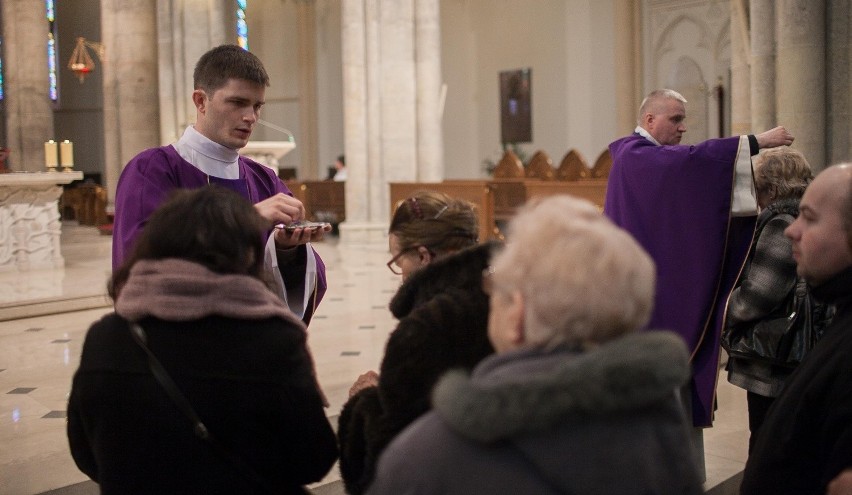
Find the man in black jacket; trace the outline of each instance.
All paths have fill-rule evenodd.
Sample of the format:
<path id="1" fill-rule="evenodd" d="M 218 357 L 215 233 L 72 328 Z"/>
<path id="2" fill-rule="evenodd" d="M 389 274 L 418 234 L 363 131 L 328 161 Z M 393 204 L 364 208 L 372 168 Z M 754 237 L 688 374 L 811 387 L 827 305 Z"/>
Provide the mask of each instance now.
<path id="1" fill-rule="evenodd" d="M 784 231 L 792 241 L 798 273 L 808 281 L 815 298 L 836 305 L 837 311 L 833 321 L 820 340 L 789 379 L 783 392 L 770 409 L 746 465 L 741 494 L 825 494 L 827 486 L 843 469 L 852 466 L 852 367 L 849 363 L 852 358 L 852 162 L 833 166 L 823 171 L 806 190 L 800 205 L 800 217 Z"/>

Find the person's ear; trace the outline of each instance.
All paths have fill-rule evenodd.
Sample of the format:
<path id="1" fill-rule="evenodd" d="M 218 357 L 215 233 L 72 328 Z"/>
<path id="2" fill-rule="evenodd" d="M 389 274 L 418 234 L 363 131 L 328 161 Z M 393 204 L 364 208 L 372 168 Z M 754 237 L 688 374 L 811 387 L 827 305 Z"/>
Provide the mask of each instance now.
<path id="1" fill-rule="evenodd" d="M 192 100 L 198 112 L 203 113 L 206 111 L 207 94 L 201 89 L 195 89 L 192 94 Z"/>
<path id="2" fill-rule="evenodd" d="M 433 254 L 424 246 L 420 246 L 417 250 L 419 258 L 420 264 L 422 266 L 428 265 L 433 260 Z"/>
<path id="3" fill-rule="evenodd" d="M 510 333 L 508 336 L 509 340 L 515 348 L 520 347 L 526 343 L 526 338 L 524 321 L 525 307 L 525 301 L 523 296 L 520 291 L 516 290 L 511 293 L 509 303 L 504 314 L 507 320 L 507 328 Z"/>

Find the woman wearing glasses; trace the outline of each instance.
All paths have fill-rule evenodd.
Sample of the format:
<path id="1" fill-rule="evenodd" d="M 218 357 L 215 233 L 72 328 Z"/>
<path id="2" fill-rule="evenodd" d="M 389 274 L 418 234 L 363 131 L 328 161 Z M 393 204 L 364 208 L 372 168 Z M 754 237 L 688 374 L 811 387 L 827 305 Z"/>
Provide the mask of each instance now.
<path id="1" fill-rule="evenodd" d="M 341 474 L 349 494 L 362 494 L 371 483 L 378 456 L 395 435 L 430 408 L 430 391 L 440 376 L 451 368 L 471 369 L 482 359 L 493 352 L 487 336 L 488 297 L 482 290 L 483 272 L 488 266 L 493 244 L 477 244 L 478 220 L 470 204 L 436 192 L 422 191 L 401 202 L 396 208 L 389 230 L 389 246 L 392 258 L 387 265 L 393 273 L 402 276 L 402 284 L 390 303 L 390 310 L 400 322 L 389 338 L 379 374 L 372 371 L 361 375 L 350 390 L 350 398 L 341 412 L 338 433 L 341 450 Z"/>

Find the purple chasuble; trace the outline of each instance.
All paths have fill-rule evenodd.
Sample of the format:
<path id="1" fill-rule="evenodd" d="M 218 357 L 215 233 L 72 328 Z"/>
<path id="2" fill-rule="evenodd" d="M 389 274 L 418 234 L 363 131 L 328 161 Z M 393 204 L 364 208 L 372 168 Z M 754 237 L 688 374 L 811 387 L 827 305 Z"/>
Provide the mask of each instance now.
<path id="1" fill-rule="evenodd" d="M 192 189 L 206 186 L 212 182 L 236 191 L 254 204 L 264 200 L 280 192 L 292 196 L 291 192 L 272 170 L 244 156 L 239 156 L 240 179 L 234 180 L 212 178 L 182 158 L 172 145 L 144 150 L 131 160 L 123 170 L 117 186 L 115 202 L 115 220 L 113 229 L 113 270 L 117 269 L 130 253 L 138 236 L 153 211 L 167 199 L 172 191 L 179 188 Z M 307 323 L 323 296 L 327 287 L 324 264 L 316 252 L 317 278 L 315 299 L 308 307 L 303 321 Z M 285 283 L 294 284 L 305 282 L 285 279 Z"/>
<path id="2" fill-rule="evenodd" d="M 636 133 L 609 144 L 613 165 L 608 180 L 604 213 L 618 225 L 628 231 L 648 252 L 656 264 L 657 284 L 655 305 L 648 329 L 671 330 L 681 335 L 691 351 L 693 424 L 697 426 L 711 426 L 720 353 L 719 339 L 726 300 L 746 255 L 753 235 L 755 216 L 732 218 L 730 212 L 739 137 L 709 140 L 697 145 L 658 146 Z"/>

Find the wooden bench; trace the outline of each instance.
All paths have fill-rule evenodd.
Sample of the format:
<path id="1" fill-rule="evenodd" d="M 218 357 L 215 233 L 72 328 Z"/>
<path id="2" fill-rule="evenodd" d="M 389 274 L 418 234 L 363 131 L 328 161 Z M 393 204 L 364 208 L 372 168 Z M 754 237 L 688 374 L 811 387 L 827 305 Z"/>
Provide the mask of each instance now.
<path id="1" fill-rule="evenodd" d="M 105 188 L 97 184 L 81 183 L 64 189 L 59 206 L 62 220 L 76 220 L 81 225 L 103 225 L 109 223 L 106 211 L 107 201 L 107 193 Z"/>
<path id="2" fill-rule="evenodd" d="M 302 202 L 306 209 L 306 216 L 307 220 L 328 222 L 335 225 L 345 220 L 345 183 L 332 181 L 291 181 L 285 182 L 296 198 Z"/>
<path id="3" fill-rule="evenodd" d="M 567 194 L 591 201 L 602 210 L 604 205 L 606 190 L 607 180 L 603 179 L 589 179 L 569 182 L 563 181 L 540 181 L 536 182 L 530 181 L 524 183 L 526 190 L 526 195 L 527 199 L 540 196 L 544 196 L 560 194 Z"/>

